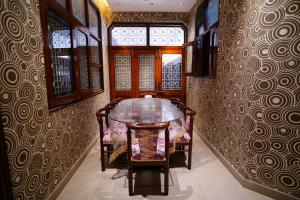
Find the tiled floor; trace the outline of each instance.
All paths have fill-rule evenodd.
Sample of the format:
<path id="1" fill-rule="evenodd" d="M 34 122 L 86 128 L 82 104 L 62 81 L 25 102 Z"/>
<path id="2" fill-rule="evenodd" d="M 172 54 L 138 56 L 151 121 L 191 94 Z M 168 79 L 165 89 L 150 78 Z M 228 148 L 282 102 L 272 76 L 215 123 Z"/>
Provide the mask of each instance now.
<path id="1" fill-rule="evenodd" d="M 193 159 L 192 170 L 190 171 L 185 168 L 175 168 L 171 169 L 171 173 L 173 184 L 170 180 L 169 196 L 153 195 L 144 196 L 140 195 L 129 197 L 126 178 L 124 177 L 114 180 L 111 179 L 112 175 L 117 171 L 113 169 L 109 169 L 104 172 L 101 172 L 99 160 L 99 145 L 95 146 L 83 162 L 70 181 L 59 196 L 58 200 L 98 200 L 113 199 L 117 200 L 130 199 L 159 199 L 182 200 L 186 199 L 205 200 L 270 200 L 271 198 L 265 196 L 249 190 L 242 187 L 239 183 L 200 139 L 195 133 L 193 153 Z M 141 182 L 147 183 L 147 178 L 141 177 Z M 153 173 L 150 178 L 156 175 Z"/>

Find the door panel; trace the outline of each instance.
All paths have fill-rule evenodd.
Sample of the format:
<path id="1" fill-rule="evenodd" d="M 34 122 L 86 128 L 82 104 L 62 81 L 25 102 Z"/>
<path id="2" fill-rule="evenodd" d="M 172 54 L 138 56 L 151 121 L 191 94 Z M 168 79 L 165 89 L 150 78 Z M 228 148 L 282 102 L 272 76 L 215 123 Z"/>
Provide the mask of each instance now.
<path id="1" fill-rule="evenodd" d="M 150 94 L 155 95 L 157 75 L 156 69 L 157 71 L 157 60 L 156 51 L 154 50 L 137 50 L 133 52 L 136 59 L 136 60 L 135 64 L 138 71 L 136 80 L 137 80 L 138 91 L 136 96 L 143 96 L 147 94 Z"/>
<path id="2" fill-rule="evenodd" d="M 182 74 L 184 70 L 182 64 L 182 49 L 156 50 L 142 50 L 136 49 L 134 50 L 113 50 L 110 52 L 111 64 L 110 70 L 111 96 L 112 99 L 121 97 L 122 98 L 127 98 L 140 97 L 149 94 L 164 98 L 179 98 L 183 101 L 185 101 L 185 78 Z"/>
<path id="3" fill-rule="evenodd" d="M 160 91 L 157 92 L 163 97 L 168 98 L 180 98 L 184 103 L 185 101 L 186 79 L 182 74 L 183 74 L 183 61 L 182 50 L 174 49 L 172 50 L 164 50 L 160 51 L 160 81 L 159 79 Z"/>
<path id="4" fill-rule="evenodd" d="M 162 89 L 163 91 L 168 90 L 181 90 L 182 84 L 182 55 L 180 54 L 162 54 Z"/>
<path id="5" fill-rule="evenodd" d="M 145 91 L 155 91 L 155 55 L 151 54 L 139 54 L 138 57 L 139 75 L 139 90 L 140 92 Z"/>
<path id="6" fill-rule="evenodd" d="M 115 54 L 114 57 L 114 61 L 115 81 L 115 90 L 116 92 L 123 91 L 132 91 L 132 85 L 131 66 L 131 55 L 129 54 Z"/>
<path id="7" fill-rule="evenodd" d="M 135 90 L 133 82 L 133 67 L 132 63 L 133 63 L 132 51 L 128 50 L 115 50 L 110 52 L 110 75 L 111 93 L 111 97 L 112 99 L 120 97 L 123 98 L 129 98 L 133 96 Z"/>

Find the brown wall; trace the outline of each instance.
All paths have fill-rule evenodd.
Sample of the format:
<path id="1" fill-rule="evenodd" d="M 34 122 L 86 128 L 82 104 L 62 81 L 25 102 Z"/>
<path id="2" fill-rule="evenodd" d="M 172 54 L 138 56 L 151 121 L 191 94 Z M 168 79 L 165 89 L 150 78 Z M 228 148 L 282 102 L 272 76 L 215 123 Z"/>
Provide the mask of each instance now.
<path id="1" fill-rule="evenodd" d="M 112 22 L 143 22 L 162 23 L 166 23 L 170 22 L 175 23 L 173 22 L 188 24 L 189 22 L 189 13 L 177 12 L 113 12 L 112 15 Z"/>
<path id="2" fill-rule="evenodd" d="M 299 47 L 300 43 L 300 5 L 298 0 L 279 0 L 273 1 L 257 0 L 221 0 L 220 29 L 217 79 L 189 78 L 188 82 L 190 86 L 187 90 L 187 103 L 197 111 L 195 123 L 195 131 L 206 138 L 238 172 L 241 176 L 250 181 L 282 192 L 300 199 L 300 59 Z M 189 30 L 189 40 L 194 39 L 194 21 L 196 6 L 192 9 Z"/>
<path id="3" fill-rule="evenodd" d="M 105 91 L 104 93 L 51 113 L 48 112 L 47 91 L 46 92 L 44 57 L 42 43 L 39 4 L 39 0 L 24 1 L 14 0 L 0 0 L 0 21 L 1 25 L 0 32 L 0 104 L 4 129 L 5 142 L 8 148 L 8 155 L 11 173 L 14 199 L 46 199 L 62 180 L 71 168 L 87 148 L 98 135 L 98 126 L 94 112 L 109 101 L 109 92 L 107 44 L 107 34 L 106 27 L 103 19 L 102 30 L 103 40 L 105 84 Z"/>

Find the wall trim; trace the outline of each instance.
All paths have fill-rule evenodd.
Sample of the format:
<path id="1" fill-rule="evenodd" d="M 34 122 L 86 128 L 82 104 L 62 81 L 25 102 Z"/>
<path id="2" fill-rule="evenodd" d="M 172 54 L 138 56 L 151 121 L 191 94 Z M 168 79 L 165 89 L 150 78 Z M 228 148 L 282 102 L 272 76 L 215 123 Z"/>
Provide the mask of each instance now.
<path id="1" fill-rule="evenodd" d="M 70 180 L 81 164 L 90 152 L 97 142 L 98 138 L 97 136 L 86 149 L 84 152 L 79 158 L 76 162 L 67 173 L 56 187 L 49 196 L 48 199 L 49 200 L 55 200 L 59 195 Z"/>
<path id="2" fill-rule="evenodd" d="M 206 138 L 205 136 L 195 129 L 194 131 L 216 156 L 221 162 L 230 172 L 239 182 L 242 186 L 246 188 L 256 192 L 267 196 L 278 200 L 300 200 L 300 199 L 290 195 L 282 192 L 265 186 L 251 181 L 244 178 L 225 158 Z"/>

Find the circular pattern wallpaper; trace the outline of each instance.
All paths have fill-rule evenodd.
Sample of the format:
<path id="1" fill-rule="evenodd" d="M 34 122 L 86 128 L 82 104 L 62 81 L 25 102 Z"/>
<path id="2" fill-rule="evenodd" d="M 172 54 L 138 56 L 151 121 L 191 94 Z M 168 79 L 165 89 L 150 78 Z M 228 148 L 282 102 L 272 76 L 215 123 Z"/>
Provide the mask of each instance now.
<path id="1" fill-rule="evenodd" d="M 187 103 L 197 111 L 195 122 L 195 129 L 209 141 L 234 167 L 242 176 L 248 180 L 285 193 L 292 196 L 300 198 L 300 80 L 300 4 L 298 0 L 221 0 L 219 28 L 219 44 L 217 71 L 217 79 L 188 78 L 193 87 L 187 89 Z M 189 39 L 193 40 L 194 20 L 196 10 L 196 6 L 190 16 Z"/>
<path id="2" fill-rule="evenodd" d="M 0 106 L 4 131 L 5 141 L 7 148 L 12 181 L 14 199 L 47 199 L 60 182 L 75 163 L 99 134 L 98 125 L 95 114 L 97 109 L 105 105 L 109 100 L 109 91 L 108 84 L 105 84 L 105 92 L 102 94 L 51 113 L 48 112 L 47 92 L 45 78 L 44 56 L 43 52 L 41 26 L 40 21 L 39 0 L 22 1 L 16 0 L 0 0 L 0 7 L 0 51 Z M 104 60 L 105 83 L 108 83 L 108 68 L 107 59 Z M 104 58 L 107 58 L 107 39 L 105 33 L 103 38 L 106 48 L 103 48 L 105 54 Z"/>

